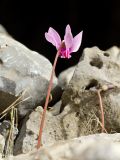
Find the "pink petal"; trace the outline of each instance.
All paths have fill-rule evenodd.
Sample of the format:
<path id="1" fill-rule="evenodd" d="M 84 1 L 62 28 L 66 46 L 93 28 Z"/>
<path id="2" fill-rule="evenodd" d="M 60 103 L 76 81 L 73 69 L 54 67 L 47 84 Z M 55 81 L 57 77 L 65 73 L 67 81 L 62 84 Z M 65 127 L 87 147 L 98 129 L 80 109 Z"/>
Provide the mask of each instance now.
<path id="1" fill-rule="evenodd" d="M 67 25 L 66 27 L 64 39 L 66 48 L 67 49 L 71 48 L 73 43 L 73 34 L 72 36 L 70 25 Z"/>
<path id="2" fill-rule="evenodd" d="M 45 35 L 46 40 L 51 43 L 56 47 L 56 44 L 53 38 L 50 34 L 46 32 Z"/>
<path id="3" fill-rule="evenodd" d="M 54 42 L 57 49 L 59 49 L 59 48 L 61 44 L 61 39 L 58 33 L 51 27 L 50 27 L 48 32 L 49 36 L 50 34 Z"/>
<path id="4" fill-rule="evenodd" d="M 73 40 L 73 44 L 71 50 L 71 52 L 75 52 L 78 51 L 79 48 L 81 44 L 83 31 L 80 32 L 80 33 L 75 36 Z"/>

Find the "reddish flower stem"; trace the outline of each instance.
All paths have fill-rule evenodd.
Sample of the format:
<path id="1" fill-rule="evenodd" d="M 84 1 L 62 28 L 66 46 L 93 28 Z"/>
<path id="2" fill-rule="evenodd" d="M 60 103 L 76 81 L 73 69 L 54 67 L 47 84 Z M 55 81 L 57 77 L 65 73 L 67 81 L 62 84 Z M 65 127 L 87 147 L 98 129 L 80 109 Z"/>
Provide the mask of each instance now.
<path id="1" fill-rule="evenodd" d="M 52 70 L 50 79 L 48 88 L 47 93 L 46 99 L 43 112 L 40 124 L 40 126 L 38 138 L 37 149 L 39 149 L 41 145 L 42 134 L 43 130 L 44 124 L 46 113 L 47 108 L 49 101 L 50 94 L 52 86 L 53 78 L 55 70 L 56 64 L 59 56 L 59 52 L 58 50 L 54 61 L 54 62 Z"/>
<path id="2" fill-rule="evenodd" d="M 107 131 L 105 130 L 104 121 L 104 113 L 102 101 L 101 94 L 100 95 L 101 90 L 97 90 L 97 92 L 99 99 L 100 108 L 101 112 L 101 116 L 102 126 L 102 131 L 101 132 Z"/>

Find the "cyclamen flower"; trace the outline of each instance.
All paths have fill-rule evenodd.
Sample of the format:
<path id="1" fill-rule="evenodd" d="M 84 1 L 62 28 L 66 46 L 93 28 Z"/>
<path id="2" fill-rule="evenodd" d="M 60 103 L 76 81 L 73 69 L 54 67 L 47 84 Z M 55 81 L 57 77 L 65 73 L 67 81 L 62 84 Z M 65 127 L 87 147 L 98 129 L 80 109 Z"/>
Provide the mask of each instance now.
<path id="1" fill-rule="evenodd" d="M 82 34 L 82 32 L 81 32 L 73 38 L 73 36 L 71 32 L 71 29 L 69 25 L 67 25 L 65 32 L 64 40 L 61 41 L 61 39 L 59 35 L 54 29 L 50 27 L 47 34 L 46 32 L 45 35 L 45 36 L 47 40 L 48 41 L 54 45 L 56 47 L 57 51 L 54 61 L 51 74 L 49 83 L 48 88 L 47 94 L 44 106 L 44 108 L 41 120 L 40 121 L 40 125 L 38 137 L 37 149 L 39 149 L 41 145 L 42 136 L 43 130 L 47 108 L 49 101 L 51 91 L 52 87 L 52 84 L 54 76 L 56 66 L 59 55 L 62 58 L 70 58 L 72 52 L 76 52 L 79 48 L 81 44 Z"/>
<path id="2" fill-rule="evenodd" d="M 73 34 L 72 36 L 70 25 L 67 25 L 66 28 L 65 33 L 64 40 L 61 40 L 61 38 L 59 34 L 51 27 L 49 28 L 48 32 L 45 33 L 45 36 L 46 40 L 53 44 L 59 52 L 59 56 L 62 58 L 69 58 L 67 59 L 71 58 L 71 53 L 73 52 L 77 52 L 81 44 L 82 39 L 82 35 L 83 31 L 82 31 L 73 38 Z"/>

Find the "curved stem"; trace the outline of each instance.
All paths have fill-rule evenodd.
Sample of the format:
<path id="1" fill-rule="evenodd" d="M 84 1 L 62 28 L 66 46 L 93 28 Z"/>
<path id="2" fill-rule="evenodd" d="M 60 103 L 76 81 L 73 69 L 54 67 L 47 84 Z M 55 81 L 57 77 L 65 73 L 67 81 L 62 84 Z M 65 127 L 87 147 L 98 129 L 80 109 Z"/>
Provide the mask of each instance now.
<path id="1" fill-rule="evenodd" d="M 104 123 L 104 113 L 102 101 L 101 94 L 100 95 L 101 90 L 97 90 L 97 95 L 98 93 L 100 107 L 101 113 L 102 127 L 102 131 L 100 132 L 104 132 L 105 128 Z"/>
<path id="2" fill-rule="evenodd" d="M 56 55 L 52 69 L 51 75 L 48 88 L 47 93 L 46 99 L 43 112 L 40 124 L 40 126 L 38 138 L 37 149 L 39 149 L 41 145 L 42 134 L 43 130 L 44 124 L 46 113 L 47 108 L 49 101 L 50 94 L 52 86 L 53 78 L 55 70 L 56 65 L 59 55 L 59 50 Z"/>

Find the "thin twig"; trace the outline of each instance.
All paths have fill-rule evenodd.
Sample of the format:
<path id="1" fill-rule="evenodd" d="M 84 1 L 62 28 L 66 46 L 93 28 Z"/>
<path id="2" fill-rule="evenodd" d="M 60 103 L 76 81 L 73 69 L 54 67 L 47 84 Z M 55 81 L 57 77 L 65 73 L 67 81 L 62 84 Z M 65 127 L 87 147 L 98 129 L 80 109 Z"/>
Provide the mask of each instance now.
<path id="1" fill-rule="evenodd" d="M 0 116 L 4 114 L 10 110 L 11 108 L 17 104 L 19 104 L 19 100 L 23 97 L 26 91 L 25 89 L 22 94 L 20 95 L 22 96 L 20 96 L 8 107 L 2 112 L 1 111 Z M 21 100 L 24 101 L 26 100 Z M 27 99 L 28 99 L 28 98 L 27 97 Z"/>
<path id="2" fill-rule="evenodd" d="M 20 96 L 21 97 L 17 97 L 19 98 L 15 101 L 7 108 L 2 112 L 0 114 L 0 120 L 7 115 L 14 105 L 14 107 L 15 107 L 21 103 L 29 99 L 31 97 L 28 97 L 23 100 L 19 101 L 22 97 Z M 17 102 L 18 102 L 18 103 L 17 104 Z"/>
<path id="3" fill-rule="evenodd" d="M 40 126 L 38 138 L 37 149 L 39 149 L 41 145 L 42 132 L 43 130 L 45 118 L 47 108 L 49 101 L 50 94 L 52 86 L 53 78 L 55 70 L 56 65 L 59 55 L 59 51 L 58 51 L 55 58 L 53 66 L 51 75 L 48 88 L 46 99 L 43 112 L 40 124 Z"/>
<path id="4" fill-rule="evenodd" d="M 10 115 L 11 121 L 11 128 L 10 126 L 8 137 L 6 146 L 5 157 L 11 154 L 13 154 L 14 138 L 14 132 L 15 120 L 14 109 L 14 105 L 11 109 Z"/>

